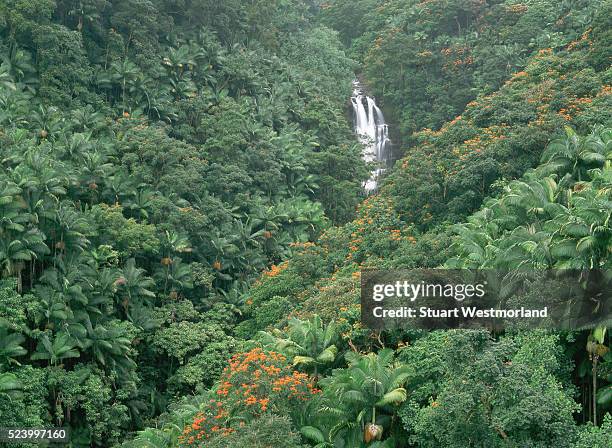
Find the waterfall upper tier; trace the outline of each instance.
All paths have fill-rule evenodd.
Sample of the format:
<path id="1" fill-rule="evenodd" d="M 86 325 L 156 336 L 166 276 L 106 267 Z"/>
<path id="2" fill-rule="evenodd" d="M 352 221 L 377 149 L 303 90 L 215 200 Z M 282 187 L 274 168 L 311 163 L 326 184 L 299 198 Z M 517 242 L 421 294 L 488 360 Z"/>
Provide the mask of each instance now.
<path id="1" fill-rule="evenodd" d="M 364 148 L 363 153 L 364 160 L 369 163 L 373 162 L 377 163 L 378 167 L 372 171 L 370 178 L 364 183 L 364 188 L 368 193 L 376 190 L 378 183 L 378 179 L 385 170 L 390 154 L 390 148 L 389 129 L 382 112 L 373 98 L 365 95 L 359 81 L 355 80 L 353 83 L 353 94 L 351 98 L 354 116 L 354 128 L 357 135 Z"/>

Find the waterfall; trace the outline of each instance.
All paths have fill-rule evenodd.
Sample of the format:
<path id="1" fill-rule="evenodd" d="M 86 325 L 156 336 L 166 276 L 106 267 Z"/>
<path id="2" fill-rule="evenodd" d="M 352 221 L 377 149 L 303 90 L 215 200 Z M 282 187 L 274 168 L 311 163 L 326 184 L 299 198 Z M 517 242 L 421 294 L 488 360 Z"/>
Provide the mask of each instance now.
<path id="1" fill-rule="evenodd" d="M 364 189 L 368 194 L 376 190 L 380 175 L 385 171 L 385 167 L 390 157 L 390 147 L 389 130 L 384 118 L 383 114 L 373 98 L 364 95 L 359 81 L 355 80 L 353 83 L 353 94 L 351 101 L 353 107 L 354 119 L 354 128 L 357 135 L 364 148 L 363 153 L 364 160 L 369 163 L 374 162 L 377 164 L 377 168 L 373 170 L 370 177 L 364 184 Z"/>

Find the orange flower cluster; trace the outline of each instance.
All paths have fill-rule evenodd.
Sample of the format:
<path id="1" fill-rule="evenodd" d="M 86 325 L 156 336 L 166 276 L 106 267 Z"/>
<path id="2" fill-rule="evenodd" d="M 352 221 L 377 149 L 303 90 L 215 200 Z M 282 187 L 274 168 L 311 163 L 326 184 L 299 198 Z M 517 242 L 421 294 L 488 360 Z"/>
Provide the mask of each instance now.
<path id="1" fill-rule="evenodd" d="M 272 391 L 280 393 L 285 389 L 289 389 L 289 398 L 297 398 L 304 401 L 308 398 L 308 393 L 313 394 L 315 389 L 312 383 L 308 382 L 308 375 L 294 371 L 293 370 L 292 375 L 286 375 L 275 380 L 273 384 Z M 306 384 L 307 390 L 305 390 L 301 387 Z"/>
<path id="2" fill-rule="evenodd" d="M 470 124 L 471 120 L 467 119 L 467 121 L 461 114 L 449 122 L 445 122 L 442 126 L 438 131 L 434 131 L 429 128 L 423 128 L 421 131 L 415 132 L 414 136 L 425 137 L 423 138 L 432 137 L 438 137 L 443 135 L 450 130 L 450 129 L 458 124 Z M 485 110 L 489 106 L 484 106 Z M 489 97 L 485 97 L 486 100 Z"/>
<path id="3" fill-rule="evenodd" d="M 449 59 L 454 56 L 454 60 L 452 60 L 452 66 L 455 68 L 465 65 L 469 65 L 473 64 L 474 60 L 470 53 L 470 48 L 466 46 L 461 47 L 450 47 L 444 48 L 440 51 L 445 57 Z M 444 67 L 445 69 L 449 68 L 449 64 L 445 62 Z"/>
<path id="4" fill-rule="evenodd" d="M 299 243 L 301 242 L 293 242 L 289 244 L 290 247 L 303 248 L 315 247 L 315 243 L 311 242 Z"/>
<path id="5" fill-rule="evenodd" d="M 273 265 L 269 270 L 264 272 L 262 276 L 270 278 L 275 277 L 288 267 L 288 262 L 286 261 L 278 265 Z"/>
<path id="6" fill-rule="evenodd" d="M 575 115 L 580 113 L 584 108 L 589 106 L 593 101 L 593 99 L 588 97 L 584 97 L 582 98 L 578 98 L 570 102 L 566 108 L 561 108 L 557 114 L 562 118 L 567 121 L 571 121 Z"/>
<path id="7" fill-rule="evenodd" d="M 311 396 L 321 392 L 314 385 L 314 381 L 306 374 L 293 371 L 284 355 L 273 352 L 265 352 L 259 347 L 248 352 L 236 354 L 230 359 L 229 364 L 224 370 L 216 390 L 217 398 L 210 401 L 204 411 L 197 414 L 192 423 L 185 427 L 179 441 L 181 447 L 199 445 L 214 435 L 228 435 L 235 431 L 228 416 L 238 413 L 255 418 L 272 408 L 281 411 L 288 406 L 308 400 Z"/>
<path id="8" fill-rule="evenodd" d="M 467 58 L 463 59 L 457 59 L 453 61 L 453 65 L 456 67 L 458 67 L 464 65 L 469 65 L 473 64 L 474 60 L 472 56 L 468 56 Z"/>
<path id="9" fill-rule="evenodd" d="M 517 3 L 517 4 L 510 5 L 505 7 L 506 12 L 517 14 L 522 14 L 528 10 L 528 6 L 525 4 L 521 3 Z"/>
<path id="10" fill-rule="evenodd" d="M 567 121 L 571 121 L 573 117 L 571 115 L 567 109 L 563 108 L 559 110 L 558 115 L 562 118 Z"/>
<path id="11" fill-rule="evenodd" d="M 351 234 L 351 238 L 352 238 L 350 242 L 349 249 L 352 252 L 356 252 L 359 248 L 360 244 L 363 242 L 363 238 L 358 236 L 360 234 L 357 232 L 352 232 Z"/>
<path id="12" fill-rule="evenodd" d="M 437 131 L 433 131 L 432 129 L 428 128 L 423 128 L 421 131 L 415 132 L 415 135 L 427 138 L 428 137 L 437 137 L 443 134 L 444 129 L 444 125 L 443 128 Z"/>
<path id="13" fill-rule="evenodd" d="M 550 105 L 545 102 L 537 107 L 537 116 L 536 120 L 530 121 L 528 125 L 530 127 L 541 127 L 551 123 L 549 116 Z"/>
<path id="14" fill-rule="evenodd" d="M 578 98 L 571 102 L 570 104 L 570 108 L 579 109 L 589 105 L 593 102 L 593 99 L 588 97 L 581 97 L 583 98 Z"/>
<path id="15" fill-rule="evenodd" d="M 612 86 L 608 85 L 604 85 L 601 90 L 597 95 L 598 97 L 601 96 L 607 96 L 612 94 Z"/>
<path id="16" fill-rule="evenodd" d="M 525 80 L 529 77 L 528 73 L 524 71 L 521 71 L 516 73 L 503 84 L 506 86 L 510 85 L 518 81 Z"/>
<path id="17" fill-rule="evenodd" d="M 245 372 L 253 363 L 271 360 L 276 362 L 277 361 L 283 363 L 287 360 L 284 355 L 273 352 L 266 353 L 260 348 L 256 348 L 249 352 L 236 354 L 230 359 L 229 368 L 229 372 Z M 227 372 L 227 367 L 224 372 Z"/>
<path id="18" fill-rule="evenodd" d="M 552 53 L 553 53 L 551 48 L 545 48 L 547 49 L 543 49 L 539 50 L 538 55 L 538 57 L 542 57 L 548 55 L 552 55 Z"/>
<path id="19" fill-rule="evenodd" d="M 448 123 L 449 126 L 458 123 L 461 119 L 462 121 L 462 116 L 460 115 L 456 117 Z"/>
<path id="20" fill-rule="evenodd" d="M 354 254 L 361 249 L 366 237 L 373 228 L 377 230 L 388 230 L 388 218 L 394 214 L 393 206 L 391 198 L 378 195 L 374 195 L 367 198 L 359 205 L 358 210 L 359 218 L 353 221 L 353 225 L 357 228 L 351 234 L 351 240 L 349 244 L 349 253 L 346 258 L 349 262 L 353 258 Z"/>
<path id="21" fill-rule="evenodd" d="M 568 44 L 566 48 L 570 51 L 573 50 L 579 46 L 583 43 L 588 42 L 590 46 L 593 43 L 589 41 L 589 36 L 592 30 L 592 28 L 588 28 L 581 36 L 580 38 Z"/>
<path id="22" fill-rule="evenodd" d="M 479 153 L 488 146 L 499 141 L 507 138 L 505 134 L 507 127 L 504 123 L 501 125 L 491 126 L 481 130 L 483 134 L 464 141 L 462 149 L 457 148 L 453 149 L 453 154 L 457 155 L 462 160 L 466 159 L 469 154 L 473 152 L 475 153 Z"/>
<path id="23" fill-rule="evenodd" d="M 226 436 L 230 434 L 236 430 L 226 426 L 220 421 L 228 417 L 228 413 L 221 409 L 222 403 L 211 400 L 211 408 L 216 405 L 219 409 L 214 417 L 210 417 L 203 412 L 199 412 L 195 417 L 191 425 L 187 425 L 184 429 L 182 434 L 179 438 L 179 446 L 188 446 L 199 445 L 207 439 L 217 434 Z"/>

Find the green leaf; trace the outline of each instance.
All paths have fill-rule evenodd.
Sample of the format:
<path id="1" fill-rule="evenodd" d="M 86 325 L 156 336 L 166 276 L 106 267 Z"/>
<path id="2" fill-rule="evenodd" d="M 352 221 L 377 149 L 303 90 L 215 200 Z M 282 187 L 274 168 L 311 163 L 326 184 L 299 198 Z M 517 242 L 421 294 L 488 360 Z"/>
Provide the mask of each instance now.
<path id="1" fill-rule="evenodd" d="M 303 426 L 300 430 L 301 434 L 307 439 L 312 441 L 316 443 L 324 443 L 325 439 L 324 435 L 321 430 L 312 426 Z"/>
<path id="2" fill-rule="evenodd" d="M 332 362 L 335 360 L 338 350 L 334 345 L 332 345 L 324 350 L 317 358 L 317 361 L 323 364 L 327 364 Z"/>
<path id="3" fill-rule="evenodd" d="M 358 402 L 364 403 L 368 401 L 367 400 L 361 391 L 355 390 L 348 390 L 342 394 L 342 400 Z"/>
<path id="4" fill-rule="evenodd" d="M 605 340 L 606 328 L 607 327 L 600 326 L 596 327 L 593 331 L 593 339 L 599 343 L 599 344 L 603 344 Z"/>
<path id="5" fill-rule="evenodd" d="M 600 405 L 606 405 L 612 403 L 612 385 L 609 385 L 604 388 L 599 390 L 597 393 L 597 403 Z"/>
<path id="6" fill-rule="evenodd" d="M 301 365 L 302 364 L 307 365 L 311 364 L 315 362 L 315 359 L 305 356 L 295 356 L 293 360 L 293 366 Z"/>
<path id="7" fill-rule="evenodd" d="M 385 394 L 376 404 L 376 406 L 382 406 L 404 402 L 407 398 L 407 391 L 403 388 L 398 388 Z"/>

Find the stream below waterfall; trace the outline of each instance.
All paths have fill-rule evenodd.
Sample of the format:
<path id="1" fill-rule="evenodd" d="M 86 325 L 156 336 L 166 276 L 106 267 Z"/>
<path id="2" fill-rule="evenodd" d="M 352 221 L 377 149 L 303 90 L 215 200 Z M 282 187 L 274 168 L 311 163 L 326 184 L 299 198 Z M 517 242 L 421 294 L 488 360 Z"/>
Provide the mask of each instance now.
<path id="1" fill-rule="evenodd" d="M 374 99 L 366 95 L 359 81 L 355 80 L 353 83 L 353 94 L 351 98 L 351 102 L 353 107 L 354 123 L 354 130 L 363 146 L 363 158 L 367 163 L 376 163 L 376 168 L 371 172 L 371 176 L 364 184 L 364 188 L 367 194 L 374 192 L 377 189 L 380 176 L 384 173 L 391 158 L 391 142 L 389 136 L 389 129 L 381 110 L 376 104 Z"/>

